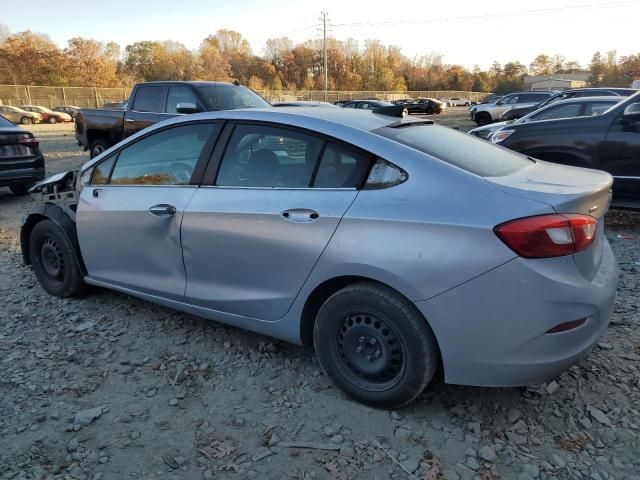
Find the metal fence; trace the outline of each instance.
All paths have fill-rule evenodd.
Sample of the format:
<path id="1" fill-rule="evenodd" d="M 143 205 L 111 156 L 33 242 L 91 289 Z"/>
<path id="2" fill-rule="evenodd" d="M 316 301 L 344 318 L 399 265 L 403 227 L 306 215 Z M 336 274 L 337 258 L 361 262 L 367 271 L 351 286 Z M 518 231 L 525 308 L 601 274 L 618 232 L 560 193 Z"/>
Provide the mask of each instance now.
<path id="1" fill-rule="evenodd" d="M 38 105 L 45 106 L 50 108 L 63 105 L 71 105 L 82 107 L 100 108 L 106 103 L 120 102 L 128 97 L 131 89 L 127 87 L 117 88 L 75 87 L 56 87 L 9 85 L 0 85 L 0 104 L 9 105 Z M 487 94 L 479 92 L 457 91 L 333 91 L 328 92 L 312 90 L 257 90 L 268 102 L 299 101 L 324 101 L 335 102 L 341 100 L 351 100 L 376 98 L 383 100 L 395 100 L 409 98 L 429 97 L 445 99 L 455 97 L 465 98 L 474 101 L 479 100 Z"/>

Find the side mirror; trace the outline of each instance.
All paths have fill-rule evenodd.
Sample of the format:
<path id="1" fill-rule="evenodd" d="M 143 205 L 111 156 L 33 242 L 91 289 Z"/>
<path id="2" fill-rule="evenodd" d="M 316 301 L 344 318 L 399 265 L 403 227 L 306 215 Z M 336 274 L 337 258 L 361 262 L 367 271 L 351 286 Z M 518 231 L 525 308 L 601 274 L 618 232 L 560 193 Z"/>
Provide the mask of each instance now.
<path id="1" fill-rule="evenodd" d="M 201 110 L 193 103 L 178 103 L 176 107 L 176 111 L 179 113 L 184 114 L 190 114 L 199 112 Z"/>
<path id="2" fill-rule="evenodd" d="M 640 120 L 640 103 L 634 103 L 629 105 L 624 109 L 623 116 L 625 119 L 632 120 Z"/>

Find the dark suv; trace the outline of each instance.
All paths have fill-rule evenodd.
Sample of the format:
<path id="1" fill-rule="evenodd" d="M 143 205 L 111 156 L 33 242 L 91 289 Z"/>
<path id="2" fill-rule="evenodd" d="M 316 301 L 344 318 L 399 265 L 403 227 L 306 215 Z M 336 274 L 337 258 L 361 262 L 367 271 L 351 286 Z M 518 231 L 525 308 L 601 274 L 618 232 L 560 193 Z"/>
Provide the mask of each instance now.
<path id="1" fill-rule="evenodd" d="M 505 121 L 518 119 L 536 110 L 546 106 L 552 103 L 560 100 L 564 100 L 572 98 L 589 97 L 614 96 L 622 97 L 631 96 L 639 91 L 631 88 L 617 88 L 601 87 L 599 88 L 586 88 L 566 90 L 558 93 L 535 105 L 525 106 L 516 106 L 504 112 L 500 115 L 500 120 Z"/>

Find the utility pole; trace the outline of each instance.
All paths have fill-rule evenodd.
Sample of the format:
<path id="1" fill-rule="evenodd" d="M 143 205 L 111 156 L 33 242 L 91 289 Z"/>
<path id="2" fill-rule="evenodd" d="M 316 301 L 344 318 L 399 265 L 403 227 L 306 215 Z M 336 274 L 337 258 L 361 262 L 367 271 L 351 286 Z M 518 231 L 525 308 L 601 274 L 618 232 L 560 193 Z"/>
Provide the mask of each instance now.
<path id="1" fill-rule="evenodd" d="M 327 58 L 327 46 L 326 42 L 327 32 L 327 12 L 321 12 L 321 16 L 320 21 L 322 22 L 323 38 L 323 60 L 324 68 L 323 66 L 324 80 L 324 101 L 327 101 L 328 95 L 328 81 Z"/>

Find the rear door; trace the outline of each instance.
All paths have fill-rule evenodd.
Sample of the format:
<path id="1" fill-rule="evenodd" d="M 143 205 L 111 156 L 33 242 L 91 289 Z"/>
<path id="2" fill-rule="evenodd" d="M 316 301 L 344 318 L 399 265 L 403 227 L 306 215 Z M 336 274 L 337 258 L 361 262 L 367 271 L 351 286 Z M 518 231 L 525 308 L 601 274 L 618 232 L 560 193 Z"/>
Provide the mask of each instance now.
<path id="1" fill-rule="evenodd" d="M 617 198 L 625 199 L 640 200 L 640 120 L 624 118 L 621 111 L 618 116 L 614 119 L 607 134 L 606 139 L 598 150 L 598 166 L 614 175 L 614 193 Z"/>
<path id="2" fill-rule="evenodd" d="M 218 143 L 205 180 L 212 179 L 211 184 L 202 186 L 194 195 L 184 214 L 182 228 L 183 253 L 187 277 L 186 297 L 189 303 L 218 311 L 265 320 L 276 320 L 285 315 L 337 227 L 342 217 L 355 198 L 368 172 L 370 158 L 366 154 L 328 142 L 312 133 L 272 125 L 241 123 L 228 126 Z"/>
<path id="3" fill-rule="evenodd" d="M 184 210 L 197 188 L 202 164 L 208 158 L 211 144 L 221 128 L 219 123 L 194 122 L 172 126 L 152 133 L 126 145 L 94 167 L 90 183 L 82 189 L 77 212 L 77 229 L 82 255 L 90 278 L 99 282 L 163 297 L 182 300 L 186 283 L 180 240 L 180 227 Z"/>
<path id="4" fill-rule="evenodd" d="M 125 138 L 149 126 L 172 116 L 164 113 L 167 87 L 162 85 L 142 85 L 137 87 L 132 99 L 130 99 L 131 105 L 125 112 L 124 117 L 124 138 Z"/>

